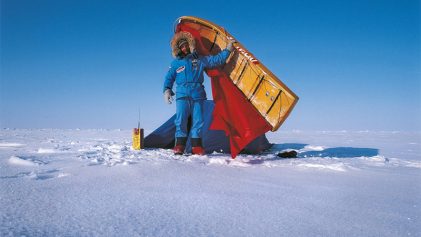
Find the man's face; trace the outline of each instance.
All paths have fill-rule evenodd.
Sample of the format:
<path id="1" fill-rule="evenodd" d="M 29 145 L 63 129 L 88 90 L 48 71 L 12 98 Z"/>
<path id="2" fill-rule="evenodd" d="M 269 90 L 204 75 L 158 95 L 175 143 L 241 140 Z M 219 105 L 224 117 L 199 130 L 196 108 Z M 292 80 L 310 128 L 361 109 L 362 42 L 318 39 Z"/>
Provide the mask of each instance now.
<path id="1" fill-rule="evenodd" d="M 186 42 L 187 43 L 183 43 L 180 47 L 180 49 L 184 55 L 188 55 L 190 52 L 189 44 Z"/>

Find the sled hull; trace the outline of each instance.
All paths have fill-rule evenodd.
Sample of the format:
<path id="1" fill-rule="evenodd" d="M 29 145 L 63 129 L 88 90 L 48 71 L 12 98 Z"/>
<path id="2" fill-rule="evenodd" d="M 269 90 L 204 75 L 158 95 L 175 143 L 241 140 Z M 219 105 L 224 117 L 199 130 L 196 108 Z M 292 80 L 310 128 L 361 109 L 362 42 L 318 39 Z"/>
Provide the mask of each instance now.
<path id="1" fill-rule="evenodd" d="M 241 91 L 244 97 L 259 113 L 271 127 L 271 131 L 276 131 L 282 124 L 290 114 L 299 99 L 297 95 L 293 92 L 278 78 L 259 60 L 236 39 L 223 28 L 209 21 L 200 18 L 188 16 L 183 16 L 178 19 L 176 23 L 175 31 L 179 31 L 181 24 L 199 32 L 201 39 L 196 41 L 200 41 L 200 47 L 196 47 L 200 54 L 205 55 L 214 55 L 226 48 L 230 39 L 235 40 L 234 46 L 235 50 L 231 54 L 227 61 L 226 65 L 220 68 L 230 79 L 235 86 Z"/>

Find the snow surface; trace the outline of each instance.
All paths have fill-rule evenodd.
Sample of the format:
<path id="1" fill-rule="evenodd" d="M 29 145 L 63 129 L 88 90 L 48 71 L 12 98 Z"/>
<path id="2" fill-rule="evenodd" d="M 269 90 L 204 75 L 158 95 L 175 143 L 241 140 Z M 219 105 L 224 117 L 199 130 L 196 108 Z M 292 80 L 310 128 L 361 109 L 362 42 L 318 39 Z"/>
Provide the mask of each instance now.
<path id="1" fill-rule="evenodd" d="M 298 131 L 267 133 L 268 139 L 275 144 L 270 151 L 260 155 L 240 155 L 233 161 L 228 154 L 215 153 L 204 156 L 174 156 L 170 150 L 160 149 L 150 149 L 135 151 L 131 149 L 131 130 L 24 130 L 2 129 L 0 135 L 0 236 L 421 236 L 421 132 L 380 132 L 366 131 L 312 132 Z M 299 158 L 293 159 L 280 158 L 275 155 L 282 150 L 297 150 Z"/>

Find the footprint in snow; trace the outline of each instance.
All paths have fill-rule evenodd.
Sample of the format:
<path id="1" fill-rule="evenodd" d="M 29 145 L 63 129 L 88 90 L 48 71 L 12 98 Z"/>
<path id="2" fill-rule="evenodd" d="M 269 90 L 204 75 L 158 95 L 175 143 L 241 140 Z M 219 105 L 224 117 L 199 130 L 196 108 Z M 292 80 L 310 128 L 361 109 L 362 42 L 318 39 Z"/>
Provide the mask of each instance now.
<path id="1" fill-rule="evenodd" d="M 4 179 L 23 178 L 28 178 L 34 180 L 46 180 L 54 178 L 60 178 L 65 177 L 71 175 L 67 173 L 57 173 L 61 170 L 55 169 L 53 169 L 51 170 L 34 171 L 30 172 L 21 172 L 15 175 L 9 176 L 0 176 L 0 179 Z"/>

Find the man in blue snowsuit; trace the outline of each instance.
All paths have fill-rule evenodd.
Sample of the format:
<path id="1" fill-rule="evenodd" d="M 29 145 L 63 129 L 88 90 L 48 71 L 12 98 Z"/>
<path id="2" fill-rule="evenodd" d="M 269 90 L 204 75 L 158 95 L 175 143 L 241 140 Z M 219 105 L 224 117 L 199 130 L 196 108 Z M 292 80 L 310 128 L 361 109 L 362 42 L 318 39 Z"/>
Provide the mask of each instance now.
<path id="1" fill-rule="evenodd" d="M 192 151 L 193 154 L 204 155 L 205 153 L 202 144 L 201 135 L 201 131 L 204 124 L 203 115 L 203 104 L 206 99 L 206 93 L 203 84 L 204 80 L 203 73 L 204 69 L 213 68 L 224 64 L 231 53 L 233 47 L 231 41 L 228 45 L 226 49 L 222 50 L 219 54 L 212 56 L 199 56 L 195 50 L 195 41 L 192 35 L 187 32 L 177 32 L 171 41 L 172 53 L 175 58 L 172 63 L 166 75 L 164 85 L 164 98 L 167 103 L 171 104 L 174 93 L 172 89 L 175 81 L 176 87 L 176 117 L 175 122 L 176 130 L 175 134 L 176 142 L 174 149 L 174 154 L 179 155 L 184 153 L 188 135 L 187 126 L 189 116 L 192 116 L 192 124 L 190 132 L 191 137 Z"/>

